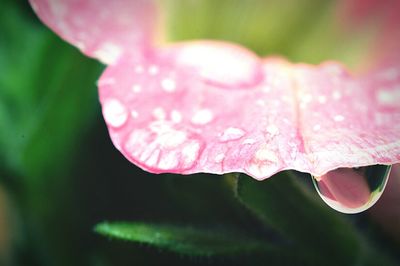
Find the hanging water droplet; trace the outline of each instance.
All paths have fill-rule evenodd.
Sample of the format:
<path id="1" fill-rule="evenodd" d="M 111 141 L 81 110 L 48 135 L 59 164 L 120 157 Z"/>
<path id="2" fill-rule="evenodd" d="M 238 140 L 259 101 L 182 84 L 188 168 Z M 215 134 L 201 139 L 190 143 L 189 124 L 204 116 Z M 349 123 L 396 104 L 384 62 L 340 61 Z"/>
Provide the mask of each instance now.
<path id="1" fill-rule="evenodd" d="M 349 214 L 362 212 L 368 209 L 375 204 L 382 194 L 387 182 L 390 172 L 391 166 L 381 165 L 373 165 L 369 166 L 356 168 L 340 168 L 329 172 L 322 176 L 312 178 L 314 186 L 321 197 L 327 205 L 340 212 Z"/>

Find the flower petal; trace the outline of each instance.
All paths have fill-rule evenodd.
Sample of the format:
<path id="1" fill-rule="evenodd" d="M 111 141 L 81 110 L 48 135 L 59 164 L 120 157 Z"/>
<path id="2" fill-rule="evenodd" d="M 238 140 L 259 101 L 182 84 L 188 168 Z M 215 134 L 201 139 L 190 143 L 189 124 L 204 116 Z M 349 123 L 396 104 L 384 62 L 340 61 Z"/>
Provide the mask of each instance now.
<path id="1" fill-rule="evenodd" d="M 285 169 L 293 169 L 319 176 L 338 167 L 353 167 L 380 163 L 389 164 L 400 162 L 400 109 L 395 98 L 399 97 L 400 67 L 394 67 L 354 78 L 340 64 L 329 62 L 317 67 L 306 65 L 294 65 L 278 58 L 242 60 L 244 49 L 221 43 L 216 44 L 219 49 L 225 45 L 231 51 L 217 65 L 222 69 L 245 69 L 250 74 L 224 84 L 210 82 L 210 76 L 204 76 L 202 70 L 215 61 L 200 60 L 200 71 L 190 62 L 182 61 L 176 49 L 183 49 L 192 43 L 173 48 L 171 53 L 167 50 L 144 57 L 126 58 L 121 62 L 108 68 L 99 81 L 100 97 L 103 107 L 103 113 L 115 146 L 132 162 L 153 173 L 169 172 L 182 173 L 209 172 L 213 173 L 244 172 L 258 179 L 263 179 Z M 244 86 L 242 81 L 255 76 L 261 77 L 250 86 Z M 206 50 L 214 43 L 197 43 Z"/>
<path id="2" fill-rule="evenodd" d="M 391 164 L 400 163 L 400 62 L 398 54 L 399 38 L 396 16 L 389 15 L 383 24 L 389 30 L 383 31 L 385 45 L 377 45 L 377 51 L 385 47 L 384 52 L 374 56 L 373 62 L 380 62 L 371 71 L 359 76 L 352 76 L 339 63 L 329 62 L 316 66 L 291 64 L 281 59 L 273 58 L 262 60 L 245 48 L 221 42 L 193 42 L 155 48 L 153 40 L 156 10 L 152 1 L 139 0 L 133 1 L 120 0 L 107 2 L 80 0 L 31 0 L 32 5 L 43 21 L 64 38 L 79 48 L 86 54 L 111 64 L 99 80 L 99 87 L 104 117 L 115 145 L 130 161 L 151 172 L 172 172 L 185 174 L 199 172 L 223 173 L 236 171 L 245 172 L 259 180 L 285 169 L 293 169 L 319 176 L 339 167 L 354 167 L 375 164 Z"/>
<path id="3" fill-rule="evenodd" d="M 378 164 L 391 164 L 400 162 L 400 100 L 400 67 L 393 65 L 368 73 L 362 76 L 351 76 L 341 65 L 332 62 L 316 67 L 298 65 L 294 78 L 296 79 L 300 119 L 299 130 L 302 135 L 308 159 L 314 166 L 311 172 L 318 176 L 329 170 L 341 167 L 355 167 Z"/>
<path id="4" fill-rule="evenodd" d="M 64 39 L 80 49 L 84 54 L 98 59 L 104 63 L 109 64 L 113 63 L 124 53 L 143 53 L 147 48 L 153 37 L 156 10 L 153 1 L 147 0 L 137 0 L 133 1 L 125 0 L 114 0 L 110 1 L 96 0 L 30 0 L 31 5 L 42 21 Z"/>

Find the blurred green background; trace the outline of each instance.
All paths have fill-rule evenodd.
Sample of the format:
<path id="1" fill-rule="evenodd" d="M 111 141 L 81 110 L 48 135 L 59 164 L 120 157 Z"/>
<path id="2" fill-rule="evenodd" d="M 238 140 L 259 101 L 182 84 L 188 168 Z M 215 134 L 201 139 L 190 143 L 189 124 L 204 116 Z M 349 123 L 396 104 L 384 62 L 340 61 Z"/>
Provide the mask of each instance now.
<path id="1" fill-rule="evenodd" d="M 102 118 L 95 82 L 105 67 L 81 55 L 77 50 L 61 40 L 41 24 L 26 1 L 2 0 L 0 8 L 0 265 L 293 265 L 400 265 L 399 244 L 388 234 L 384 234 L 367 213 L 350 216 L 340 214 L 326 207 L 311 188 L 308 176 L 285 173 L 263 182 L 258 182 L 242 175 L 215 176 L 207 174 L 188 176 L 150 174 L 129 163 L 112 145 Z M 167 10 L 168 34 L 171 40 L 206 38 L 229 40 L 241 43 L 261 54 L 282 54 L 293 60 L 317 63 L 328 58 L 338 59 L 350 66 L 357 64 L 367 48 L 362 41 L 367 38 L 362 35 L 343 41 L 347 35 L 336 30 L 330 19 L 333 15 L 332 2 L 311 0 L 289 5 L 286 1 L 201 1 L 163 0 L 163 8 Z"/>

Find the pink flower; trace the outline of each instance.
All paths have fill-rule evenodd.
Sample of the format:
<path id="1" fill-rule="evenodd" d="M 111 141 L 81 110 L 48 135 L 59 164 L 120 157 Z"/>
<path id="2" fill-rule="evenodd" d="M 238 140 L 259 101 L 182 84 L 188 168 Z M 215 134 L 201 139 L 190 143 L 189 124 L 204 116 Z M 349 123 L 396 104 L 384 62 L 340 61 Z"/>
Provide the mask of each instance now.
<path id="1" fill-rule="evenodd" d="M 187 174 L 201 172 L 217 173 L 244 172 L 257 179 L 264 179 L 282 170 L 292 169 L 320 176 L 333 169 L 347 167 L 357 167 L 378 164 L 394 164 L 400 162 L 400 51 L 399 13 L 400 1 L 345 1 L 338 5 L 344 16 L 349 26 L 371 21 L 371 10 L 386 12 L 377 25 L 376 41 L 372 43 L 371 56 L 366 62 L 373 62 L 370 67 L 351 72 L 338 62 L 328 61 L 317 66 L 291 63 L 284 59 L 275 57 L 261 58 L 245 48 L 234 44 L 217 41 L 195 41 L 164 45 L 156 42 L 162 20 L 161 12 L 153 1 L 139 0 L 132 1 L 116 0 L 111 1 L 91 0 L 30 0 L 35 11 L 44 22 L 64 39 L 77 47 L 85 54 L 98 59 L 108 66 L 98 82 L 103 114 L 113 143 L 128 160 L 146 170 L 155 173 L 169 172 Z M 352 9 L 350 3 L 356 3 Z"/>

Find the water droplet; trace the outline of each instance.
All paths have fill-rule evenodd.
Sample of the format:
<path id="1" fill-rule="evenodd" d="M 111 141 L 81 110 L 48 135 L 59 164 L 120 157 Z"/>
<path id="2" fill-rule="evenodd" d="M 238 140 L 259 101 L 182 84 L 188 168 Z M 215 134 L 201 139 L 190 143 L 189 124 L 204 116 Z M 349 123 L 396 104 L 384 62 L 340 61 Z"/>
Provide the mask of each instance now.
<path id="1" fill-rule="evenodd" d="M 200 109 L 202 110 L 198 110 L 193 116 L 191 120 L 192 123 L 195 124 L 199 125 L 203 125 L 207 124 L 212 121 L 214 117 L 212 111 L 208 109 Z"/>
<path id="2" fill-rule="evenodd" d="M 110 99 L 104 103 L 103 110 L 104 120 L 105 118 L 106 123 L 114 127 L 120 127 L 127 121 L 128 115 L 127 111 L 124 105 L 119 101 L 115 99 Z"/>
<path id="3" fill-rule="evenodd" d="M 122 53 L 122 48 L 117 44 L 109 42 L 108 42 L 101 44 L 100 48 L 95 51 L 94 51 L 93 55 L 97 58 L 99 58 L 103 63 L 110 64 L 114 64 Z"/>
<path id="4" fill-rule="evenodd" d="M 382 194 L 387 182 L 391 167 L 392 166 L 380 165 L 369 166 L 356 168 L 339 168 L 329 172 L 322 176 L 312 178 L 315 187 L 318 193 L 327 205 L 340 212 L 349 214 L 362 212 L 368 209 L 375 204 Z"/>
<path id="5" fill-rule="evenodd" d="M 160 107 L 158 107 L 154 109 L 152 113 L 155 118 L 159 120 L 164 120 L 166 118 L 166 114 L 164 109 Z"/>
<path id="6" fill-rule="evenodd" d="M 216 164 L 217 163 L 220 163 L 224 160 L 225 156 L 223 153 L 221 153 L 217 155 L 214 160 Z"/>
<path id="7" fill-rule="evenodd" d="M 334 121 L 339 122 L 343 121 L 345 119 L 344 116 L 340 115 L 337 115 L 333 117 Z"/>
<path id="8" fill-rule="evenodd" d="M 157 75 L 159 72 L 159 68 L 157 66 L 153 65 L 148 68 L 148 72 L 149 74 L 155 76 L 153 75 Z"/>
<path id="9" fill-rule="evenodd" d="M 257 142 L 256 141 L 255 139 L 248 138 L 244 140 L 243 143 L 243 144 L 247 145 L 251 145 Z"/>
<path id="10" fill-rule="evenodd" d="M 191 140 L 185 145 L 181 151 L 182 161 L 182 167 L 186 169 L 191 168 L 199 157 L 200 148 L 200 143 L 196 140 Z"/>
<path id="11" fill-rule="evenodd" d="M 279 134 L 279 128 L 276 126 L 272 124 L 270 125 L 266 128 L 266 130 L 271 136 L 275 136 L 275 135 Z"/>
<path id="12" fill-rule="evenodd" d="M 174 92 L 176 89 L 176 84 L 174 80 L 168 78 L 163 80 L 162 79 L 161 84 L 162 88 L 167 92 Z"/>
<path id="13" fill-rule="evenodd" d="M 135 67 L 134 71 L 139 74 L 142 73 L 143 73 L 144 69 L 143 70 L 143 66 L 139 65 Z"/>
<path id="14" fill-rule="evenodd" d="M 176 123 L 180 123 L 182 120 L 182 115 L 179 111 L 175 110 L 172 110 L 170 115 L 172 122 Z"/>
<path id="15" fill-rule="evenodd" d="M 326 96 L 322 95 L 321 94 L 318 98 L 319 103 L 323 104 L 326 103 L 326 99 L 327 101 Z"/>
<path id="16" fill-rule="evenodd" d="M 131 117 L 135 119 L 139 117 L 139 113 L 137 111 L 133 110 L 131 112 Z"/>
<path id="17" fill-rule="evenodd" d="M 256 101 L 256 104 L 260 106 L 265 106 L 266 104 L 264 100 L 260 99 Z"/>
<path id="18" fill-rule="evenodd" d="M 321 129 L 321 125 L 320 124 L 316 124 L 315 126 L 314 124 L 313 130 L 316 131 L 320 130 Z"/>
<path id="19" fill-rule="evenodd" d="M 171 129 L 172 130 L 163 133 L 158 136 L 157 140 L 161 147 L 170 149 L 175 148 L 185 142 L 185 141 L 187 137 L 185 132 L 175 130 Z"/>
<path id="20" fill-rule="evenodd" d="M 332 93 L 332 96 L 334 100 L 338 100 L 341 99 L 342 96 L 340 92 L 336 90 Z"/>
<path id="21" fill-rule="evenodd" d="M 389 89 L 381 88 L 377 93 L 377 98 L 379 103 L 383 105 L 392 106 L 397 106 L 397 105 L 400 100 L 400 86 L 397 87 L 393 89 Z"/>
<path id="22" fill-rule="evenodd" d="M 263 145 L 255 154 L 255 158 L 260 161 L 278 162 L 276 161 L 278 161 L 278 157 L 277 157 L 275 152 L 269 149 L 268 148 L 268 147 Z"/>
<path id="23" fill-rule="evenodd" d="M 169 170 L 174 169 L 179 166 L 177 165 L 179 164 L 178 157 L 176 151 L 168 151 L 163 154 L 163 156 L 161 156 L 159 160 L 158 167 L 159 168 L 163 170 Z"/>
<path id="24" fill-rule="evenodd" d="M 142 90 L 140 85 L 136 84 L 135 83 L 132 87 L 132 91 L 135 93 L 140 93 L 141 91 Z"/>
<path id="25" fill-rule="evenodd" d="M 223 133 L 219 136 L 219 140 L 223 142 L 225 142 L 239 139 L 241 138 L 245 135 L 245 131 L 241 130 L 243 129 L 232 127 L 227 127 L 229 128 L 225 129 Z"/>

